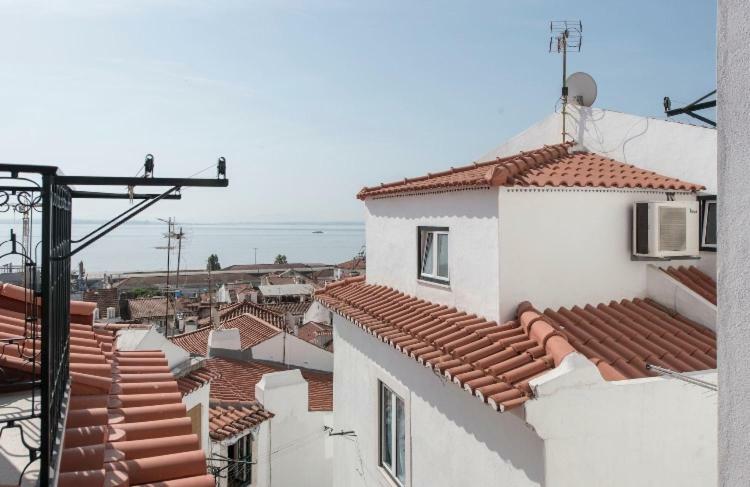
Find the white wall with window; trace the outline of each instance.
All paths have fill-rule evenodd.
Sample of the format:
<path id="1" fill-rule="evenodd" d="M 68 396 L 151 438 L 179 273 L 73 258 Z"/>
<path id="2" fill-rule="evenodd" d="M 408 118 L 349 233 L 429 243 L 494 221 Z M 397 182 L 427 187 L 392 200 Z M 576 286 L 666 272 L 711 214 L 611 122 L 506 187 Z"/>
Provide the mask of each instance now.
<path id="1" fill-rule="evenodd" d="M 499 260 L 497 188 L 366 200 L 366 243 L 368 251 L 368 282 L 390 286 L 412 295 L 438 303 L 470 310 L 487 317 L 496 317 L 498 310 L 498 264 Z"/>
<path id="2" fill-rule="evenodd" d="M 587 188 L 501 188 L 499 195 L 500 232 L 500 320 L 514 319 L 519 302 L 529 301 L 539 308 L 592 304 L 647 296 L 647 269 L 654 261 L 632 261 L 632 207 L 635 202 L 652 201 L 667 201 L 668 197 L 664 191 Z M 696 260 L 677 259 L 657 263 L 661 266 L 695 265 Z M 696 195 L 689 193 L 675 193 L 675 201 L 695 201 Z"/>
<path id="3" fill-rule="evenodd" d="M 334 313 L 334 338 L 337 346 L 334 376 L 334 431 L 355 431 L 356 437 L 333 437 L 333 486 L 338 487 L 381 486 L 402 487 L 441 487 L 498 485 L 529 486 L 544 484 L 543 444 L 517 413 L 511 412 L 500 414 L 459 388 L 434 374 L 412 359 L 375 339 L 339 315 Z"/>

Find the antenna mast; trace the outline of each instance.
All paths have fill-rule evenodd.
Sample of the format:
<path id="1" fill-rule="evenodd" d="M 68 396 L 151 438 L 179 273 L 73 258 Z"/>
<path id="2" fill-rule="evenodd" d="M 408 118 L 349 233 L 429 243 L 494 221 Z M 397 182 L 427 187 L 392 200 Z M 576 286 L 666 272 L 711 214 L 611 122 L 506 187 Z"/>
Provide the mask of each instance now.
<path id="1" fill-rule="evenodd" d="M 580 20 L 550 21 L 550 34 L 549 53 L 555 53 L 562 54 L 563 59 L 562 68 L 562 87 L 561 91 L 562 111 L 562 142 L 566 142 L 566 124 L 568 97 L 567 74 L 567 52 L 580 52 L 582 41 L 582 24 Z"/>

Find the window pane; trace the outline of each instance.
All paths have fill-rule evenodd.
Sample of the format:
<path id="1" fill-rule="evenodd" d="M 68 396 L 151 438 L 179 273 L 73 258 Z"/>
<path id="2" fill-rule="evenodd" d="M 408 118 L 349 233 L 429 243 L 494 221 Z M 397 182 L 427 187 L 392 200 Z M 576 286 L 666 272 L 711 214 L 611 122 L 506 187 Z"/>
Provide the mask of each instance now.
<path id="1" fill-rule="evenodd" d="M 382 428 L 381 439 L 382 443 L 381 447 L 382 457 L 382 463 L 390 468 L 393 466 L 392 457 L 392 393 L 383 385 L 382 390 L 383 403 L 382 408 L 382 416 L 381 420 Z"/>
<path id="2" fill-rule="evenodd" d="M 434 233 L 430 232 L 423 233 L 422 252 L 422 258 L 421 273 L 424 274 L 433 275 L 434 246 L 433 240 L 434 236 Z"/>
<path id="3" fill-rule="evenodd" d="M 705 233 L 704 240 L 706 245 L 716 245 L 717 241 L 716 232 L 717 227 L 716 210 L 716 202 L 706 202 L 706 212 L 705 216 L 706 220 Z"/>
<path id="4" fill-rule="evenodd" d="M 401 483 L 405 483 L 405 418 L 404 403 L 401 398 L 396 397 L 396 476 Z"/>
<path id="5" fill-rule="evenodd" d="M 437 275 L 441 277 L 448 278 L 448 234 L 438 234 L 438 236 Z"/>

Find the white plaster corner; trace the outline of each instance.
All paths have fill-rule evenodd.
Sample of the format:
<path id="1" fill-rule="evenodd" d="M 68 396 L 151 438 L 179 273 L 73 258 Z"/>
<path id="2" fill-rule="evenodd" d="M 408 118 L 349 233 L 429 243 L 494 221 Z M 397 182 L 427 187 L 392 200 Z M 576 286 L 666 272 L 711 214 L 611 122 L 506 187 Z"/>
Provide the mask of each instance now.
<path id="1" fill-rule="evenodd" d="M 576 351 L 567 355 L 558 366 L 546 373 L 536 378 L 531 380 L 529 384 L 533 392 L 535 397 L 539 398 L 552 395 L 561 389 L 588 385 L 601 384 L 604 380 L 596 366 L 584 356 Z"/>

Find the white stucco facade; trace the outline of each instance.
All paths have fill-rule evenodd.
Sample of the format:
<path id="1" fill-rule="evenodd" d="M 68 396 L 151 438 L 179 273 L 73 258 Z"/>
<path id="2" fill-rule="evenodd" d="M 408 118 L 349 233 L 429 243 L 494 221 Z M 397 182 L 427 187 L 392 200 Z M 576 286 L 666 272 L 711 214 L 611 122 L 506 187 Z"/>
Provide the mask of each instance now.
<path id="1" fill-rule="evenodd" d="M 254 448 L 255 460 L 257 464 L 257 480 L 253 485 L 260 487 L 278 487 L 295 486 L 328 487 L 332 485 L 332 440 L 325 427 L 332 425 L 332 414 L 327 412 L 308 411 L 308 385 L 297 368 L 287 371 L 265 374 L 256 387 L 256 399 L 268 410 L 274 412 L 274 417 L 261 424 L 256 434 L 257 454 Z"/>
<path id="2" fill-rule="evenodd" d="M 750 485 L 750 419 L 746 401 L 750 395 L 750 363 L 747 359 L 747 350 L 750 343 L 750 328 L 747 323 L 750 312 L 750 240 L 747 235 L 750 224 L 750 194 L 747 190 L 750 180 L 748 165 L 750 158 L 750 139 L 747 134 L 747 128 L 750 124 L 750 100 L 748 93 L 750 78 L 750 3 L 740 0 L 719 0 L 718 5 L 718 94 L 719 160 L 718 241 L 720 252 L 718 265 L 719 343 L 719 483 L 723 486 Z"/>
<path id="3" fill-rule="evenodd" d="M 337 347 L 337 367 L 334 373 L 334 430 L 355 431 L 357 440 L 338 438 L 334 440 L 333 486 L 391 485 L 388 475 L 379 465 L 378 390 L 381 381 L 405 401 L 407 477 L 406 486 L 502 485 L 559 487 L 580 486 L 711 486 L 716 475 L 716 393 L 684 382 L 659 377 L 607 383 L 589 360 L 575 352 L 559 367 L 532 381 L 536 397 L 519 409 L 499 414 L 465 391 L 368 334 L 340 315 L 334 314 L 334 330 Z M 690 375 L 715 384 L 715 370 Z"/>
<path id="4" fill-rule="evenodd" d="M 210 384 L 206 384 L 183 396 L 182 401 L 186 408 L 186 411 L 190 411 L 194 408 L 198 406 L 201 413 L 200 424 L 200 439 L 201 447 L 209 458 L 211 453 L 209 431 L 210 393 Z"/>
<path id="5" fill-rule="evenodd" d="M 333 353 L 301 339 L 290 333 L 280 333 L 252 347 L 251 351 L 252 359 L 268 361 L 329 372 L 333 371 L 334 363 Z"/>
<path id="6" fill-rule="evenodd" d="M 469 310 L 484 316 L 497 317 L 499 284 L 497 272 L 499 262 L 497 189 L 483 189 L 416 196 L 378 199 L 369 199 L 365 202 L 366 212 L 366 241 L 368 265 L 367 281 L 392 287 L 414 296 L 434 302 Z M 450 227 L 450 248 L 449 253 L 450 285 L 446 286 L 417 280 L 417 227 L 421 226 Z"/>
<path id="7" fill-rule="evenodd" d="M 646 273 L 649 261 L 632 261 L 632 207 L 635 202 L 650 201 L 667 201 L 667 194 L 661 191 L 573 188 L 501 188 L 499 195 L 500 235 L 499 256 L 499 284 L 500 321 L 513 320 L 519 302 L 529 301 L 540 310 L 565 306 L 592 304 L 646 296 L 647 288 Z M 674 200 L 695 201 L 695 195 L 690 193 L 676 193 Z M 690 265 L 695 261 L 676 259 L 659 265 Z"/>
<path id="8" fill-rule="evenodd" d="M 543 443 L 515 412 L 500 414 L 456 386 L 437 376 L 418 363 L 369 335 L 339 315 L 334 313 L 334 338 L 336 345 L 336 368 L 334 372 L 334 431 L 355 431 L 356 438 L 333 437 L 334 466 L 333 483 L 334 487 L 392 486 L 385 471 L 379 467 L 378 402 L 379 381 L 383 382 L 405 401 L 407 423 L 407 487 L 432 486 L 543 485 Z"/>

